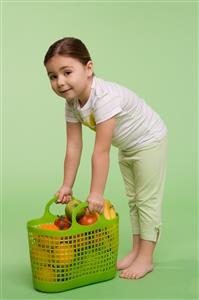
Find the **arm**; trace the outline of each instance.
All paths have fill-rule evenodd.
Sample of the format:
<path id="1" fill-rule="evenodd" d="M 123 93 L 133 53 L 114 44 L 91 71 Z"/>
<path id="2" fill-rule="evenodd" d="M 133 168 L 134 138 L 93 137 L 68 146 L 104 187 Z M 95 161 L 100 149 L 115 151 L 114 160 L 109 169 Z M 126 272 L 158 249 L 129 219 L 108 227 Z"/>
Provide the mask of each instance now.
<path id="1" fill-rule="evenodd" d="M 72 189 L 76 176 L 80 161 L 82 150 L 82 128 L 81 123 L 77 123 L 67 122 L 66 129 L 67 138 L 66 153 L 64 163 L 64 177 L 62 186 L 59 191 L 58 194 L 59 194 L 59 198 L 58 202 L 60 202 L 64 203 L 69 201 L 70 200 L 70 196 L 68 196 L 72 194 Z"/>
<path id="2" fill-rule="evenodd" d="M 103 207 L 103 195 L 108 174 L 109 168 L 109 156 L 112 139 L 114 127 L 115 127 L 115 117 L 101 123 L 96 126 L 96 137 L 92 159 L 92 176 L 90 192 L 88 199 L 89 203 L 89 208 L 92 212 L 92 210 L 97 210 L 102 211 Z"/>
<path id="3" fill-rule="evenodd" d="M 67 136 L 67 140 L 66 153 L 64 163 L 64 176 L 63 185 L 65 185 L 71 188 L 72 188 L 75 180 L 80 161 L 82 150 L 82 128 L 80 123 L 72 123 L 68 122 L 66 126 Z"/>

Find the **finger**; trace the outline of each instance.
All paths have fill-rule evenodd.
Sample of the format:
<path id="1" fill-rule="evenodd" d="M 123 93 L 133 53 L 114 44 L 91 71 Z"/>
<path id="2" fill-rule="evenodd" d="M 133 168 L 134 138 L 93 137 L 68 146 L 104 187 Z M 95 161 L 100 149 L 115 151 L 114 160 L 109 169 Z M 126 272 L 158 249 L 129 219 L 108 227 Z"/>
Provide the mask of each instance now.
<path id="1" fill-rule="evenodd" d="M 103 202 L 100 208 L 100 213 L 103 213 L 104 211 L 104 204 Z"/>
<path id="2" fill-rule="evenodd" d="M 56 197 L 60 196 L 59 195 L 59 192 L 57 192 L 53 195 Z"/>
<path id="3" fill-rule="evenodd" d="M 101 201 L 97 201 L 95 202 L 94 203 L 94 207 L 97 212 L 101 212 L 102 209 L 103 211 L 103 203 Z"/>
<path id="4" fill-rule="evenodd" d="M 63 197 L 61 203 L 64 204 L 66 203 L 66 195 L 63 195 Z"/>
<path id="5" fill-rule="evenodd" d="M 104 210 L 104 207 L 102 207 L 99 212 L 102 214 Z"/>
<path id="6" fill-rule="evenodd" d="M 69 197 L 71 196 L 65 195 L 64 195 L 62 200 L 62 204 L 65 204 L 69 202 L 71 198 Z"/>
<path id="7" fill-rule="evenodd" d="M 102 213 L 103 209 L 101 206 L 99 208 L 98 206 L 97 212 Z"/>
<path id="8" fill-rule="evenodd" d="M 59 194 L 59 199 L 58 197 L 57 203 L 62 203 L 63 195 L 61 194 Z"/>
<path id="9" fill-rule="evenodd" d="M 57 201 L 60 197 L 60 190 L 59 190 L 53 194 L 55 195 L 53 196 L 58 197 Z"/>
<path id="10" fill-rule="evenodd" d="M 96 211 L 94 212 L 98 211 L 99 207 L 98 204 L 94 204 L 93 207 L 93 211 Z"/>
<path id="11" fill-rule="evenodd" d="M 99 204 L 95 204 L 97 205 L 94 205 L 93 210 L 93 212 L 100 212 L 101 210 L 101 206 Z"/>
<path id="12" fill-rule="evenodd" d="M 89 203 L 89 204 L 88 208 L 91 213 L 94 211 L 94 207 L 93 203 Z"/>
<path id="13" fill-rule="evenodd" d="M 70 202 L 72 198 L 71 195 L 67 195 L 66 198 L 67 203 Z"/>

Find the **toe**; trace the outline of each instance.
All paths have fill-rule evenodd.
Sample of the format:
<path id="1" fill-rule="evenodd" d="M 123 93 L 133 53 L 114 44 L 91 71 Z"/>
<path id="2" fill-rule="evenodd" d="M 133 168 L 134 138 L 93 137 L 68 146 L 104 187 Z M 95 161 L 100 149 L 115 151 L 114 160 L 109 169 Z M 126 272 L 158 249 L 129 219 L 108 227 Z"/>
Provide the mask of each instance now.
<path id="1" fill-rule="evenodd" d="M 134 279 L 139 279 L 140 278 L 140 274 L 138 273 L 137 275 L 136 273 Z"/>
<path id="2" fill-rule="evenodd" d="M 132 271 L 127 269 L 125 273 L 124 272 L 124 277 L 122 278 L 131 279 L 132 279 L 132 276 L 133 272 Z"/>
<path id="3" fill-rule="evenodd" d="M 135 273 L 132 274 L 132 279 L 137 279 L 137 274 Z"/>
<path id="4" fill-rule="evenodd" d="M 120 273 L 120 277 L 125 278 L 127 278 L 128 270 L 125 270 Z"/>
<path id="5" fill-rule="evenodd" d="M 120 272 L 120 275 L 119 275 L 122 279 L 124 276 L 125 272 L 124 271 Z"/>
<path id="6" fill-rule="evenodd" d="M 127 277 L 128 279 L 132 279 L 132 273 L 129 272 L 127 275 Z"/>
<path id="7" fill-rule="evenodd" d="M 128 278 L 131 279 L 136 279 L 136 273 L 132 272 L 131 271 L 128 275 Z"/>
<path id="8" fill-rule="evenodd" d="M 130 272 L 128 270 L 125 275 L 125 278 L 130 279 Z"/>

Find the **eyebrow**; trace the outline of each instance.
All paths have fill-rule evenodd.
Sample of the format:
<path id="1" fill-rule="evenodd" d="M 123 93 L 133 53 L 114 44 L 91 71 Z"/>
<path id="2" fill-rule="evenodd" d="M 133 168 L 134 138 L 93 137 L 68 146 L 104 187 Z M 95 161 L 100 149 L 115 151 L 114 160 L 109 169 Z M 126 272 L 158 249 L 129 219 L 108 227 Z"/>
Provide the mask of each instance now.
<path id="1" fill-rule="evenodd" d="M 74 68 L 71 66 L 64 66 L 59 69 L 60 71 L 65 68 Z M 53 72 L 48 72 L 48 75 L 52 73 L 55 73 Z"/>

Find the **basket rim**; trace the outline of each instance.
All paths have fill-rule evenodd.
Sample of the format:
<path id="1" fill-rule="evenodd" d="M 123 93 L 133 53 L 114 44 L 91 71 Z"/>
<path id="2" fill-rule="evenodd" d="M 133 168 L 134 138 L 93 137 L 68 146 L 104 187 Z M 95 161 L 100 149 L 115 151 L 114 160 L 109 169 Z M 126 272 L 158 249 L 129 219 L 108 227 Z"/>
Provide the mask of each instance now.
<path id="1" fill-rule="evenodd" d="M 62 236 L 64 235 L 66 236 L 77 233 L 82 233 L 94 230 L 103 228 L 108 227 L 119 222 L 119 217 L 118 213 L 116 213 L 116 217 L 113 219 L 108 220 L 104 218 L 102 222 L 102 220 L 98 220 L 96 223 L 88 225 L 81 225 L 78 223 L 75 224 L 75 226 L 71 226 L 69 229 L 65 230 L 60 230 L 54 231 L 47 229 L 39 228 L 38 225 L 43 224 L 44 224 L 44 222 L 48 223 L 48 222 L 45 218 L 43 218 L 33 219 L 27 222 L 27 228 L 28 232 L 32 232 L 37 233 L 43 235 Z M 49 225 L 50 224 L 54 223 L 51 221 L 53 220 L 49 221 Z"/>

